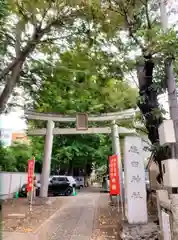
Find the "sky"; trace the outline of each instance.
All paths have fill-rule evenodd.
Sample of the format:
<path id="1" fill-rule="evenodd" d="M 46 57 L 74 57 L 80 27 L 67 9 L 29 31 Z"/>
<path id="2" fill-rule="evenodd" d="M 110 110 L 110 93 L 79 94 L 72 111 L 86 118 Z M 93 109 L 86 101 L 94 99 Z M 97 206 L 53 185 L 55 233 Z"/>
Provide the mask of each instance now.
<path id="1" fill-rule="evenodd" d="M 7 129 L 14 131 L 18 131 L 26 128 L 26 125 L 25 120 L 21 119 L 21 118 L 23 115 L 23 111 L 19 111 L 15 112 L 12 112 L 7 115 L 2 115 L 0 118 L 0 128 Z"/>
<path id="2" fill-rule="evenodd" d="M 14 131 L 19 131 L 24 129 L 27 127 L 25 122 L 26 121 L 20 118 L 23 116 L 23 111 L 17 110 L 19 111 L 9 113 L 8 115 L 1 115 L 0 118 L 0 128 L 7 129 Z M 164 107 L 167 112 L 169 111 L 168 103 L 168 99 L 166 94 L 165 94 L 161 96 L 159 101 Z M 171 25 L 177 21 L 178 21 L 178 13 L 176 16 L 173 12 L 173 14 L 169 15 L 169 24 Z M 169 1 L 172 5 L 172 7 L 175 7 L 178 11 L 178 1 L 176 0 L 169 0 Z"/>

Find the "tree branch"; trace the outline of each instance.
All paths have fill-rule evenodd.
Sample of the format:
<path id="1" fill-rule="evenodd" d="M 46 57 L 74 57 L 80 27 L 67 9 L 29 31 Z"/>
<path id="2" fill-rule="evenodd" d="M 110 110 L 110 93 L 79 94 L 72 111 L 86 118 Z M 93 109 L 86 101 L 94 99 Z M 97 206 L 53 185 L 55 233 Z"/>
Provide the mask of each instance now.
<path id="1" fill-rule="evenodd" d="M 50 1 L 48 8 L 45 10 L 44 11 L 42 15 L 42 19 L 39 25 L 40 29 L 41 28 L 44 20 L 46 16 L 52 5 L 53 1 Z"/>
<path id="2" fill-rule="evenodd" d="M 129 33 L 130 37 L 132 37 L 132 38 L 138 46 L 139 46 L 142 51 L 142 53 L 145 53 L 146 51 L 146 49 L 143 45 L 138 39 L 135 35 L 133 31 L 132 24 L 130 21 L 126 11 L 124 9 L 124 14 L 125 20 Z"/>
<path id="3" fill-rule="evenodd" d="M 147 21 L 148 29 L 152 29 L 152 26 L 149 15 L 148 2 L 148 0 L 146 0 L 145 7 L 145 9 L 146 13 L 145 11 Z"/>
<path id="4" fill-rule="evenodd" d="M 121 15 L 125 18 L 125 22 L 127 26 L 127 28 L 129 32 L 130 37 L 134 40 L 137 45 L 138 45 L 144 54 L 146 51 L 145 47 L 143 45 L 138 39 L 135 35 L 133 29 L 133 22 L 130 21 L 128 16 L 128 12 L 129 4 L 131 3 L 128 3 L 127 9 L 122 3 L 115 1 L 117 0 L 114 0 L 115 4 L 117 4 L 117 7 L 118 5 L 120 10 L 113 8 L 112 5 L 111 1 L 109 0 L 109 9 L 120 14 Z"/>
<path id="5" fill-rule="evenodd" d="M 34 33 L 31 40 L 27 43 L 23 50 L 20 51 L 19 56 L 14 58 L 11 62 L 0 74 L 0 79 L 6 78 L 5 77 L 18 63 L 20 61 L 24 59 L 25 59 L 28 54 L 31 47 L 36 45 L 44 35 L 50 31 L 52 27 L 59 26 L 63 26 L 66 20 L 69 20 L 69 17 L 72 22 L 73 22 L 73 18 L 77 16 L 78 15 L 74 12 L 70 14 L 70 16 L 64 16 L 63 17 L 59 19 L 55 19 L 48 24 L 45 28 L 41 29 L 41 27 L 39 26 L 35 27 L 34 32 Z"/>
<path id="6" fill-rule="evenodd" d="M 0 79 L 5 79 L 6 75 L 7 76 L 7 80 L 4 87 L 3 91 L 0 96 L 0 115 L 4 110 L 5 108 L 9 98 L 20 76 L 21 71 L 24 63 L 29 54 L 33 52 L 35 48 L 40 42 L 41 39 L 45 34 L 50 32 L 52 27 L 60 26 L 61 27 L 68 22 L 69 24 L 69 19 L 73 24 L 74 18 L 78 17 L 77 16 L 77 11 L 73 11 L 75 12 L 70 12 L 70 13 L 53 20 L 45 27 L 42 30 L 41 26 L 34 25 L 34 32 L 31 38 L 27 43 L 25 47 L 21 50 L 20 50 L 18 54 L 6 68 L 2 71 L 0 75 Z"/>
<path id="7" fill-rule="evenodd" d="M 70 36 L 72 35 L 70 34 L 66 36 L 62 36 L 51 38 L 47 38 L 43 40 L 40 41 L 39 44 L 50 43 L 54 42 L 55 41 L 64 39 L 69 37 Z"/>

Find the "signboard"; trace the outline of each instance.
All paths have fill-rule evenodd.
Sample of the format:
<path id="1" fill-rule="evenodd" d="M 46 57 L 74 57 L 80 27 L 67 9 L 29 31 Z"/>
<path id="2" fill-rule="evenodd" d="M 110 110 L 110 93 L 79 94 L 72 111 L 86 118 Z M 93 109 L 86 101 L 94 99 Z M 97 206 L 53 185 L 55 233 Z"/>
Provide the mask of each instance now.
<path id="1" fill-rule="evenodd" d="M 169 214 L 167 213 L 163 210 L 161 212 L 162 217 L 162 221 L 163 235 L 163 239 L 166 240 L 171 240 L 171 236 L 170 223 Z"/>
<path id="2" fill-rule="evenodd" d="M 86 113 L 77 113 L 76 120 L 76 129 L 79 130 L 87 130 L 88 128 L 88 114 Z"/>
<path id="3" fill-rule="evenodd" d="M 126 211 L 129 224 L 142 224 L 147 223 L 148 219 L 147 207 L 146 198 L 146 191 L 145 174 L 143 154 L 143 149 L 142 140 L 140 137 L 132 136 L 126 136 L 124 142 L 124 159 L 125 179 L 124 177 L 125 182 L 125 186 L 126 206 Z"/>
<path id="4" fill-rule="evenodd" d="M 29 160 L 28 161 L 28 177 L 27 188 L 27 192 L 29 192 L 33 190 L 33 180 L 34 174 L 35 160 L 33 159 Z"/>
<path id="5" fill-rule="evenodd" d="M 109 169 L 110 185 L 110 195 L 119 195 L 120 193 L 120 189 L 119 172 L 118 163 L 118 159 L 117 155 L 114 155 L 109 157 Z"/>

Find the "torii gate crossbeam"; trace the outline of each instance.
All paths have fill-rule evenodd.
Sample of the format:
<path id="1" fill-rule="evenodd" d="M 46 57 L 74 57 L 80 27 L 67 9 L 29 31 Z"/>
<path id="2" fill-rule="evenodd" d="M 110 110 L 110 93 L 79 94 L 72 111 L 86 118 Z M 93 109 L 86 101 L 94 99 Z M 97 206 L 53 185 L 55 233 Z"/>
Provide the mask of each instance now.
<path id="1" fill-rule="evenodd" d="M 53 135 L 65 135 L 82 134 L 110 134 L 111 132 L 111 128 L 109 127 L 100 127 L 96 128 L 92 127 L 94 128 L 89 128 L 86 130 L 78 130 L 74 128 L 54 128 L 53 131 Z M 46 127 L 41 129 L 33 129 L 27 130 L 27 134 L 31 136 L 42 136 L 46 135 L 47 131 Z M 122 127 L 118 127 L 119 134 L 136 134 L 136 133 L 135 129 L 129 129 Z"/>

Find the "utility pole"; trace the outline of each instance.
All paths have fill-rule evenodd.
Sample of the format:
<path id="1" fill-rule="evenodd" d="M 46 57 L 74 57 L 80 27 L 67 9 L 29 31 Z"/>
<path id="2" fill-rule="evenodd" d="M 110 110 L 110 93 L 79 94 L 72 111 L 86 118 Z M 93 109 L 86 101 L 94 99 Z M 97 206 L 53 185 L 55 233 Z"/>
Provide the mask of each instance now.
<path id="1" fill-rule="evenodd" d="M 172 155 L 173 159 L 175 156 L 178 160 L 178 103 L 177 99 L 176 82 L 175 75 L 173 70 L 172 61 L 171 55 L 165 62 L 165 68 L 167 83 L 168 98 L 169 104 L 170 116 L 174 123 L 174 127 L 176 139 L 176 143 L 172 148 Z M 162 27 L 165 33 L 167 32 L 168 28 L 168 19 L 167 15 L 166 6 L 165 0 L 160 0 L 160 7 L 161 19 Z"/>
<path id="2" fill-rule="evenodd" d="M 170 117 L 173 121 L 174 125 L 174 129 L 176 138 L 176 143 L 172 145 L 172 158 L 176 158 L 178 162 L 178 105 L 177 98 L 176 83 L 172 62 L 173 58 L 170 56 L 165 62 L 165 68 L 167 83 L 168 97 L 170 113 Z M 172 238 L 173 240 L 177 240 L 178 238 L 178 196 L 177 187 L 176 189 L 172 188 L 172 194 L 170 194 L 171 204 L 172 224 Z M 160 6 L 161 20 L 162 26 L 164 31 L 167 32 L 168 26 L 168 21 L 166 8 L 166 4 L 165 0 L 160 0 Z"/>
<path id="3" fill-rule="evenodd" d="M 119 174 L 120 194 L 120 199 L 118 199 L 120 203 L 122 217 L 124 220 L 125 215 L 124 210 L 124 195 L 123 190 L 124 192 L 123 183 L 123 172 L 122 168 L 121 153 L 120 146 L 119 135 L 118 126 L 115 122 L 115 121 L 116 120 L 112 121 L 111 131 L 112 137 L 112 146 L 113 154 L 116 154 L 118 157 Z"/>

